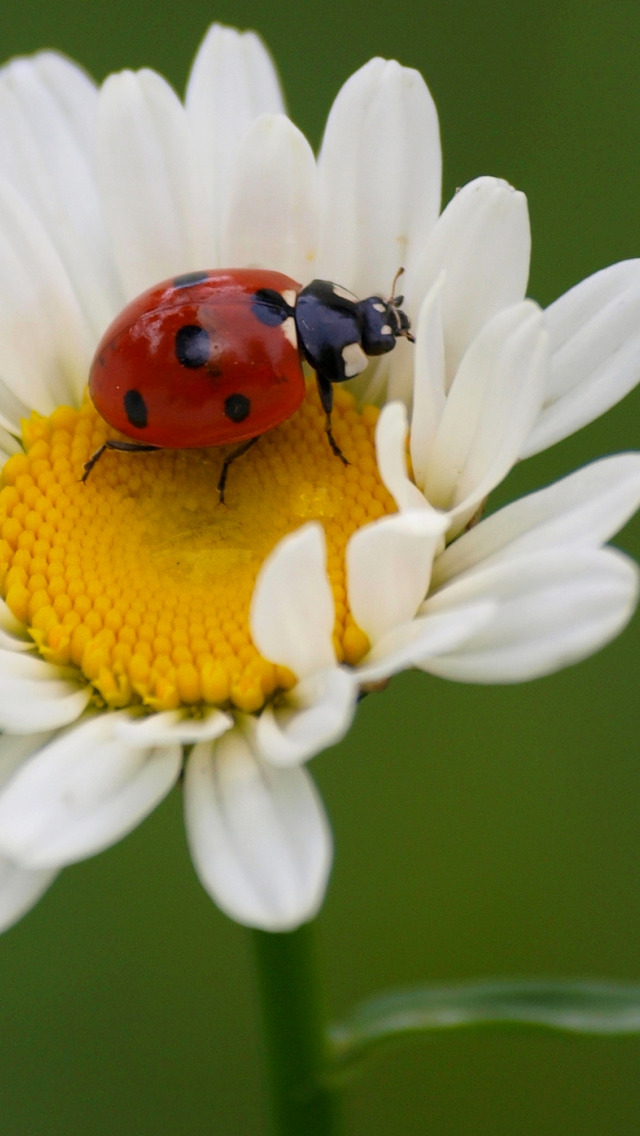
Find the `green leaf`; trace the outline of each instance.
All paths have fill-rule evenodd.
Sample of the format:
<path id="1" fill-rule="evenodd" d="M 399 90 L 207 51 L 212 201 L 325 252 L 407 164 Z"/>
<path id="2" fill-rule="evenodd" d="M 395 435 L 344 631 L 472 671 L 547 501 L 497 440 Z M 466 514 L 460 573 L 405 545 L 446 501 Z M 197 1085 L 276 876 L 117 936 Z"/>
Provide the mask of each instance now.
<path id="1" fill-rule="evenodd" d="M 331 1029 L 333 1052 L 332 1072 L 344 1071 L 382 1044 L 450 1029 L 496 1027 L 539 1028 L 584 1035 L 616 1035 L 640 1033 L 640 985 L 588 980 L 568 980 L 509 979 L 466 983 L 455 986 L 428 986 L 378 995 L 361 1004 L 343 1021 Z"/>

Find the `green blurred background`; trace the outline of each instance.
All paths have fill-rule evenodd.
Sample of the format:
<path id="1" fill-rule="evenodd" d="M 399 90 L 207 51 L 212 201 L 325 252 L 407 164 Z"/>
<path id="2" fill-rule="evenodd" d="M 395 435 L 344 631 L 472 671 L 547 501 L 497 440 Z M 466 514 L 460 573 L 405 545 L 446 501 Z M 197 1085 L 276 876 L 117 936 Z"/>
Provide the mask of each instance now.
<path id="1" fill-rule="evenodd" d="M 396 679 L 385 695 L 366 699 L 346 743 L 312 763 L 334 825 L 337 849 L 334 877 L 318 928 L 330 999 L 336 1013 L 382 986 L 488 975 L 587 975 L 640 979 L 640 769 L 637 737 L 638 619 L 620 639 L 597 657 L 557 676 L 512 689 L 463 687 L 412 674 Z M 640 4 L 633 2 L 413 0 L 393 6 L 376 0 L 249 2 L 74 0 L 26 0 L 0 8 L 0 40 L 4 57 L 52 45 L 78 59 L 99 79 L 113 69 L 152 65 L 182 90 L 190 60 L 208 24 L 215 19 L 261 31 L 281 69 L 291 115 L 317 145 L 331 100 L 350 73 L 375 53 L 394 57 L 423 71 L 439 107 L 445 158 L 445 198 L 476 174 L 500 174 L 528 193 L 535 238 L 530 294 L 545 304 L 584 276 L 616 260 L 640 254 L 640 95 L 638 84 Z M 135 833 L 113 850 L 64 873 L 40 905 L 0 941 L 0 1133 L 10 1136 L 187 1136 L 267 1133 L 265 1094 L 248 934 L 218 913 L 197 883 L 186 853 L 178 791 Z M 640 1040 L 581 1040 L 507 1032 L 473 1036 L 453 1035 L 383 1053 L 348 1092 L 349 1136 L 468 1136 L 635 1136 L 640 1130 Z M 597 455 L 640 444 L 640 391 L 599 423 L 517 470 L 500 492 L 502 501 L 549 480 Z M 640 523 L 620 537 L 620 545 L 640 556 Z"/>

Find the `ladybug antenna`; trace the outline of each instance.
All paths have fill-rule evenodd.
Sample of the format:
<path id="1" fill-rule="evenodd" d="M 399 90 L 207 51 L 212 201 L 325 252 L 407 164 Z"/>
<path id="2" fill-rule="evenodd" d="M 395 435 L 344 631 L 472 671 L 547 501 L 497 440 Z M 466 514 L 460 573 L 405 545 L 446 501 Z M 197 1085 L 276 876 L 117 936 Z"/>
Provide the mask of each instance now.
<path id="1" fill-rule="evenodd" d="M 400 266 L 397 270 L 393 279 L 389 304 L 397 315 L 398 319 L 398 331 L 395 333 L 396 337 L 402 337 L 413 343 L 415 342 L 415 336 L 411 333 L 409 320 L 405 313 L 401 311 L 401 307 L 404 301 L 404 295 L 396 295 L 396 287 L 400 278 L 404 272 L 404 267 Z"/>
<path id="2" fill-rule="evenodd" d="M 396 287 L 399 279 L 404 273 L 404 267 L 399 267 L 394 276 L 391 289 L 391 296 L 389 302 L 395 306 L 399 306 L 403 301 L 404 297 L 396 297 Z"/>

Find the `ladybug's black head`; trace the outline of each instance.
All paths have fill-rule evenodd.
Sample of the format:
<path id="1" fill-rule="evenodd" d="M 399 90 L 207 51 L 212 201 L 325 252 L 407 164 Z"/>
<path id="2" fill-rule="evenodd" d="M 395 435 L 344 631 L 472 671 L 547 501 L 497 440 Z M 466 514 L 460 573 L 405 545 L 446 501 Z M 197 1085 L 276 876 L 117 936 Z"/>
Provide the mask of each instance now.
<path id="1" fill-rule="evenodd" d="M 394 295 L 396 284 L 404 269 L 400 269 L 394 278 L 391 298 L 387 301 L 378 296 L 372 296 L 356 304 L 362 325 L 361 344 L 367 356 L 381 355 L 392 350 L 397 339 L 402 337 L 414 342 L 414 338 L 410 330 L 410 320 L 401 307 L 405 297 Z"/>

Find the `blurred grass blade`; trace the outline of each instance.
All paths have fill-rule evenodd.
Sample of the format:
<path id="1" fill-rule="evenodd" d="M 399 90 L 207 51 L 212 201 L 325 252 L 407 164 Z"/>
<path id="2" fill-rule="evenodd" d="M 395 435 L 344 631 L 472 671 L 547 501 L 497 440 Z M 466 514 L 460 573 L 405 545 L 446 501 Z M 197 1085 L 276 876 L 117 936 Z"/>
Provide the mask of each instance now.
<path id="1" fill-rule="evenodd" d="M 533 1027 L 585 1035 L 616 1035 L 640 1033 L 640 985 L 590 980 L 566 980 L 508 979 L 466 983 L 455 986 L 428 986 L 378 995 L 361 1004 L 344 1020 L 333 1027 L 331 1036 L 334 1056 L 332 1072 L 344 1071 L 383 1043 L 435 1033 L 442 1030 L 504 1026 L 520 1028 Z"/>

